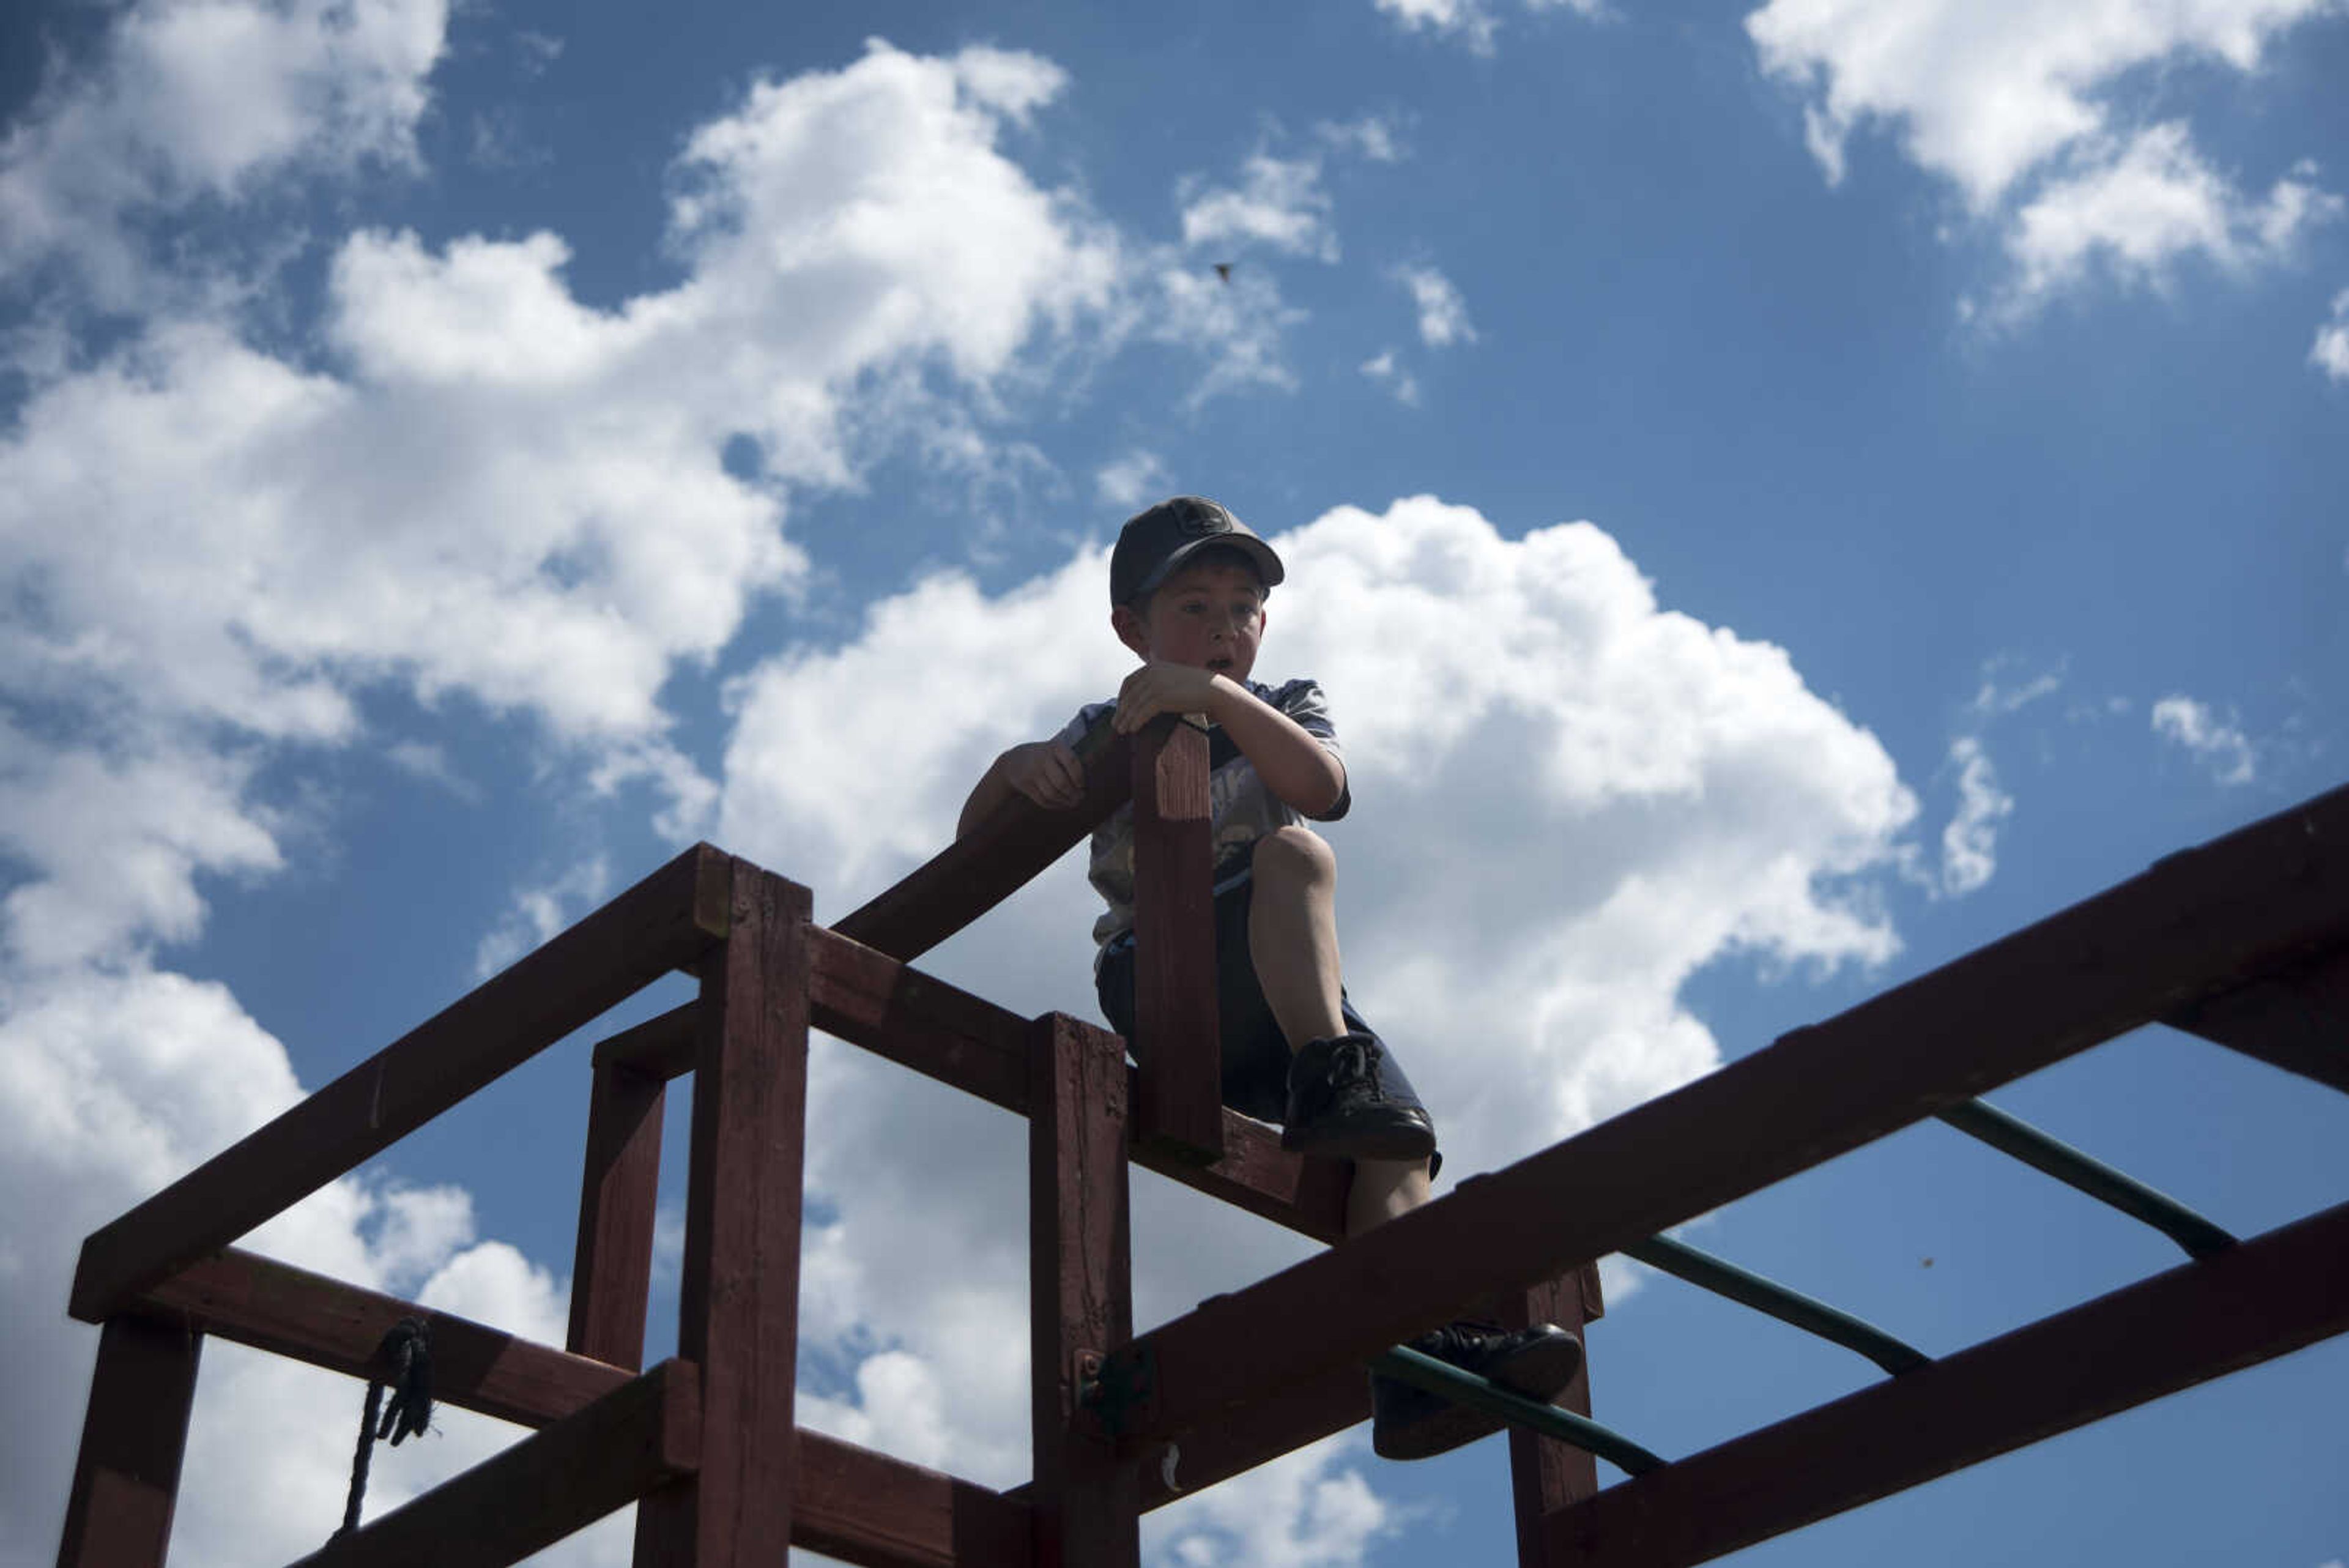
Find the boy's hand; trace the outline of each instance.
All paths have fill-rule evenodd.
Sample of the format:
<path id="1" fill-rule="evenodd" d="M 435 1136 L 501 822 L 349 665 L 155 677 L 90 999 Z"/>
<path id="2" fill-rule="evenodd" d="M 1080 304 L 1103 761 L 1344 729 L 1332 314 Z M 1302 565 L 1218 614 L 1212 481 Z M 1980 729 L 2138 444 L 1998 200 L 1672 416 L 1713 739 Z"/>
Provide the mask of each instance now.
<path id="1" fill-rule="evenodd" d="M 1019 794 L 1045 808 L 1067 810 L 1081 803 L 1085 790 L 1083 769 L 1071 748 L 1056 739 L 1030 742 L 1011 749 L 1005 756 L 1004 781 Z"/>
<path id="2" fill-rule="evenodd" d="M 1164 661 L 1153 661 L 1144 664 L 1126 678 L 1118 694 L 1112 721 L 1116 732 L 1130 734 L 1161 713 L 1212 713 L 1220 701 L 1216 675 L 1205 668 Z"/>

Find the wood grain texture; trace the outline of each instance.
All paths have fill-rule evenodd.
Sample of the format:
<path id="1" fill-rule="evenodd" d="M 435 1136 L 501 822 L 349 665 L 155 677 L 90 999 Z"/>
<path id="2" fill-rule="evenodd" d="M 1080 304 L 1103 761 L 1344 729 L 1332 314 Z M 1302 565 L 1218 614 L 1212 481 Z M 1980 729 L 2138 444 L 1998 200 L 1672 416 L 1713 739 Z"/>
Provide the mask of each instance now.
<path id="1" fill-rule="evenodd" d="M 664 1079 L 621 1065 L 606 1064 L 594 1069 L 568 1329 L 568 1348 L 574 1353 L 636 1371 L 642 1360 L 653 1262 L 660 1150 L 666 1095 Z"/>
<path id="2" fill-rule="evenodd" d="M 1038 1568 L 1138 1568 L 1140 1500 L 1136 1468 L 1080 1401 L 1083 1361 L 1123 1346 L 1132 1335 L 1130 1223 L 1127 1179 L 1128 1082 L 1122 1058 L 1072 1020 L 1050 1013 L 1034 1023 L 1030 1079 L 1035 1090 L 1030 1116 L 1030 1250 L 1034 1562 Z"/>
<path id="3" fill-rule="evenodd" d="M 1171 713 L 1154 720 L 1133 737 L 1132 760 L 1134 837 L 1134 1057 L 1142 1064 L 1133 1132 L 1136 1147 L 1181 1161 L 1206 1165 L 1222 1158 L 1221 1063 L 1212 888 L 1214 849 L 1209 805 L 1208 740 L 1205 729 Z"/>
<path id="4" fill-rule="evenodd" d="M 792 1435 L 808 1054 L 811 951 L 808 890 L 737 859 L 727 940 L 705 963 L 697 1018 L 701 1036 L 695 1085 L 685 1245 L 680 1281 L 679 1354 L 701 1368 L 703 1428 L 698 1473 L 649 1497 L 637 1511 L 638 1563 L 732 1568 L 764 1561 L 790 1535 L 796 1449 Z"/>
<path id="5" fill-rule="evenodd" d="M 57 1560 L 60 1568 L 162 1568 L 169 1542 L 201 1355 L 202 1334 L 181 1321 L 128 1314 L 103 1324 Z"/>

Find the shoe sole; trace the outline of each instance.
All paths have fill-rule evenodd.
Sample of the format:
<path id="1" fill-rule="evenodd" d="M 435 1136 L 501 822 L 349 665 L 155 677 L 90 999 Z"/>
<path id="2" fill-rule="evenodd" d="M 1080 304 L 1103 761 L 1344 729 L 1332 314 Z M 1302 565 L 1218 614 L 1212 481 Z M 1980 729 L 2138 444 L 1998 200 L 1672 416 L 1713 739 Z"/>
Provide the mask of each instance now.
<path id="1" fill-rule="evenodd" d="M 1402 1123 L 1389 1127 L 1356 1129 L 1314 1137 L 1301 1137 L 1285 1129 L 1280 1143 L 1285 1151 L 1325 1158 L 1412 1160 L 1426 1158 L 1433 1154 L 1437 1146 L 1433 1129 L 1423 1124 Z"/>
<path id="2" fill-rule="evenodd" d="M 1440 1412 L 1408 1427 L 1397 1438 L 1381 1442 L 1374 1432 L 1374 1452 L 1387 1459 L 1408 1460 L 1434 1457 L 1496 1432 L 1506 1423 L 1486 1412 L 1447 1401 Z M 1490 1380 L 1520 1396 L 1548 1404 L 1571 1383 L 1583 1363 L 1583 1348 L 1578 1339 L 1565 1338 L 1537 1344 L 1487 1372 Z"/>

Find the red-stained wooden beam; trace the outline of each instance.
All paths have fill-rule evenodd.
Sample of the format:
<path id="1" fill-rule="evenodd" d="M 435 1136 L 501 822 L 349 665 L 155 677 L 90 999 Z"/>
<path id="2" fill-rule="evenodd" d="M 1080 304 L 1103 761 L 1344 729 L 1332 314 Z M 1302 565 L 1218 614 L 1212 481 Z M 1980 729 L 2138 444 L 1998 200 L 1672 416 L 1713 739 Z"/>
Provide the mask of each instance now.
<path id="1" fill-rule="evenodd" d="M 165 1562 L 201 1354 L 202 1334 L 180 1321 L 126 1314 L 103 1325 L 57 1560 L 59 1568 L 160 1568 Z"/>
<path id="2" fill-rule="evenodd" d="M 592 1054 L 591 1064 L 595 1069 L 619 1065 L 665 1082 L 692 1071 L 698 1046 L 694 1003 L 688 1002 L 600 1042 Z"/>
<path id="3" fill-rule="evenodd" d="M 726 857 L 698 845 L 379 1053 L 86 1239 L 68 1310 L 85 1321 L 101 1321 L 173 1271 L 230 1243 L 316 1189 L 344 1174 L 670 970 L 690 964 L 725 931 L 722 893 Z"/>
<path id="4" fill-rule="evenodd" d="M 633 1370 L 641 1366 L 653 1262 L 660 1148 L 665 1105 L 665 1080 L 626 1066 L 606 1064 L 594 1070 L 567 1336 L 569 1351 Z"/>
<path id="5" fill-rule="evenodd" d="M 579 1410 L 300 1561 L 304 1568 L 500 1568 L 515 1563 L 665 1484 L 695 1472 L 702 1434 L 698 1370 L 688 1362 L 667 1360 Z"/>
<path id="6" fill-rule="evenodd" d="M 1017 1114 L 1028 1112 L 1028 1019 L 915 969 L 829 929 L 813 928 L 812 1021 L 816 1028 Z"/>
<path id="7" fill-rule="evenodd" d="M 559 1421 L 632 1380 L 618 1367 L 523 1340 L 495 1328 L 233 1249 L 199 1262 L 144 1297 L 140 1305 L 178 1336 L 191 1329 L 363 1379 L 379 1371 L 376 1356 L 385 1331 L 404 1317 L 421 1317 L 429 1326 L 436 1400 L 535 1428 Z M 849 1561 L 891 1568 L 1027 1563 L 1028 1512 L 1023 1503 L 981 1487 L 877 1454 L 820 1433 L 800 1430 L 792 1542 Z M 169 1429 L 153 1419 L 155 1393 L 142 1383 L 138 1397 L 142 1433 Z"/>
<path id="8" fill-rule="evenodd" d="M 1030 1224 L 1033 1472 L 1031 1497 L 1035 1568 L 1138 1568 L 1140 1499 L 1135 1463 L 1119 1453 L 1086 1389 L 1103 1355 L 1125 1345 L 1133 1330 L 1127 1152 L 1129 1117 L 1128 1081 L 1121 1054 L 1061 1015 L 1045 1015 L 1033 1024 L 1030 1132 Z"/>
<path id="9" fill-rule="evenodd" d="M 1021 1116 L 1029 1109 L 1027 1040 L 1031 1022 L 824 928 L 813 929 L 812 1020 L 818 1028 Z M 1277 1132 L 1220 1106 L 1224 1158 L 1201 1167 L 1165 1151 L 1135 1147 L 1133 1161 L 1195 1189 L 1324 1241 L 1341 1238 L 1350 1168 L 1346 1163 L 1304 1158 L 1279 1149 Z M 1117 1035 L 1072 1019 L 1071 1026 L 1122 1053 Z"/>
<path id="10" fill-rule="evenodd" d="M 956 934 L 1023 886 L 1085 836 L 1130 798 L 1131 741 L 1103 721 L 1075 747 L 1085 772 L 1086 794 L 1079 805 L 1064 810 L 1048 810 L 1015 794 L 971 832 L 850 915 L 833 923 L 833 930 L 907 962 Z"/>
<path id="11" fill-rule="evenodd" d="M 790 1538 L 796 1465 L 792 1433 L 804 1156 L 812 946 L 809 890 L 739 859 L 732 861 L 727 939 L 703 966 L 684 1252 L 680 1276 L 678 1353 L 700 1368 L 702 1400 L 699 1464 L 694 1476 L 647 1497 L 637 1512 L 637 1562 L 708 1568 L 745 1568 Z"/>
<path id="12" fill-rule="evenodd" d="M 1134 1056 L 1141 1065 L 1133 1132 L 1136 1147 L 1189 1163 L 1210 1164 L 1223 1157 L 1221 1071 L 1212 887 L 1214 851 L 1209 799 L 1208 739 L 1205 728 L 1171 713 L 1154 721 L 1132 738 L 1132 788 L 1134 830 Z"/>
<path id="13" fill-rule="evenodd" d="M 1519 1568 L 1569 1568 L 1570 1560 L 1549 1550 L 1546 1520 L 1554 1512 L 1598 1494 L 1597 1459 L 1590 1453 L 1514 1426 L 1507 1433 Z M 1502 1315 L 1506 1326 L 1519 1328 L 1540 1323 L 1555 1324 L 1580 1335 L 1600 1312 L 1595 1268 L 1585 1268 L 1537 1285 L 1515 1297 Z M 1551 1402 L 1587 1418 L 1592 1413 L 1586 1336 L 1586 1360 L 1572 1382 Z"/>
<path id="14" fill-rule="evenodd" d="M 2168 1018 L 2165 1023 L 2349 1094 L 2349 949 L 2344 949 L 2209 999 Z"/>
<path id="15" fill-rule="evenodd" d="M 1030 1509 L 1023 1503 L 979 1486 L 802 1429 L 799 1434 L 799 1496 L 792 1522 L 792 1543 L 864 1568 L 1031 1568 L 1033 1545 Z"/>
<path id="16" fill-rule="evenodd" d="M 534 1428 L 563 1418 L 629 1380 L 628 1370 L 517 1338 L 504 1331 L 258 1256 L 232 1249 L 196 1262 L 141 1297 L 141 1309 L 184 1323 L 208 1334 L 364 1379 L 378 1373 L 377 1352 L 387 1332 L 404 1317 L 420 1317 L 429 1329 L 434 1397 L 438 1401 Z"/>
<path id="17" fill-rule="evenodd" d="M 1467 1179 L 1447 1197 L 1160 1327 L 1130 1346 L 1127 1360 L 1153 1359 L 1157 1396 L 1133 1434 L 1144 1446 L 1226 1420 L 1247 1405 L 1391 1345 L 1478 1301 L 1563 1272 L 1695 1217 L 2005 1082 L 2349 939 L 2349 790 L 2341 790 L 2162 863 L 2129 882 L 1905 984 L 1499 1172 Z"/>
<path id="18" fill-rule="evenodd" d="M 1579 1568 L 1677 1568 L 1723 1553 L 2349 1330 L 2349 1204 L 2344 1204 L 2024 1327 L 1615 1487 L 1549 1518 L 1544 1526 L 1556 1563 Z"/>

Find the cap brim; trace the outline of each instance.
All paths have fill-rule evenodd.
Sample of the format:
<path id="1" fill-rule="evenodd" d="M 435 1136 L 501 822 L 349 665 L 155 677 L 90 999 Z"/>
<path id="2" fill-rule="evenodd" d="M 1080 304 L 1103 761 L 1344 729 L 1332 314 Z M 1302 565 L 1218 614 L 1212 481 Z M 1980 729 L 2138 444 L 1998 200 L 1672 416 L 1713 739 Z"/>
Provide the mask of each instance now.
<path id="1" fill-rule="evenodd" d="M 1285 569 L 1278 555 L 1262 539 L 1251 534 L 1225 533 L 1187 541 L 1172 552 L 1134 591 L 1135 597 L 1154 591 L 1178 570 L 1189 557 L 1202 550 L 1219 547 L 1237 550 L 1251 559 L 1265 587 L 1268 588 L 1284 581 Z"/>

